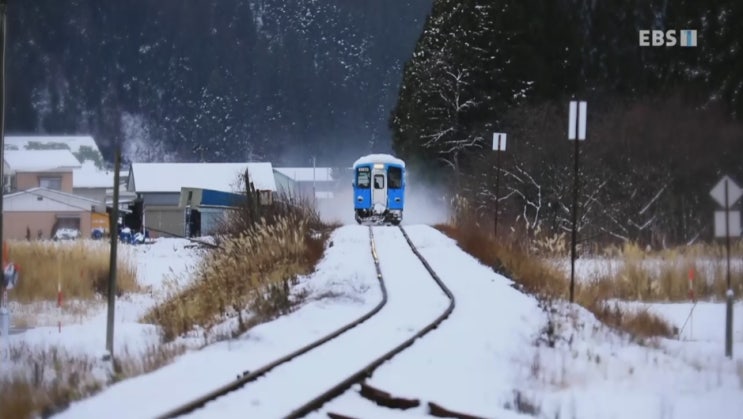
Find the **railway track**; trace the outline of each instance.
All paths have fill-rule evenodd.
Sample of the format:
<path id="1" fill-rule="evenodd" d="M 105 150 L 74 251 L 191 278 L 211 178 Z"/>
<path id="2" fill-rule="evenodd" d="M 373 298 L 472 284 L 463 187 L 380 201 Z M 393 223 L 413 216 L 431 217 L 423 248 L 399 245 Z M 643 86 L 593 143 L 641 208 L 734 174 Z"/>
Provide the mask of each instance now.
<path id="1" fill-rule="evenodd" d="M 330 333 L 325 336 L 302 347 L 256 370 L 244 375 L 233 382 L 228 384 L 176 408 L 158 417 L 159 419 L 173 418 L 190 413 L 202 407 L 207 403 L 244 386 L 249 383 L 254 381 L 279 366 L 285 364 L 298 357 L 316 348 L 364 322 L 376 314 L 386 305 L 388 300 L 386 287 L 381 272 L 372 229 L 369 227 L 370 243 L 371 251 L 375 266 L 379 283 L 382 293 L 382 298 L 376 306 L 359 318 Z"/>
<path id="2" fill-rule="evenodd" d="M 363 368 L 354 373 L 338 384 L 307 403 L 291 412 L 286 418 L 299 418 L 321 408 L 325 404 L 349 389 L 355 384 L 364 380 L 364 378 L 371 376 L 374 370 L 410 346 L 418 339 L 437 327 L 449 316 L 454 309 L 455 305 L 455 299 L 453 294 L 438 276 L 425 259 L 418 251 L 405 231 L 403 227 L 399 226 L 399 228 L 411 249 L 440 288 L 442 289 L 449 299 L 449 304 L 445 311 L 422 329 L 406 340 L 383 355 L 375 359 Z"/>
<path id="3" fill-rule="evenodd" d="M 281 375 L 277 372 L 268 374 L 272 371 L 291 368 L 293 361 L 304 360 L 319 350 L 327 348 L 329 343 L 335 339 L 342 339 L 342 336 L 376 315 L 388 304 L 388 293 L 382 272 L 375 242 L 374 231 L 370 226 L 369 231 L 370 245 L 383 297 L 379 304 L 366 314 L 341 328 L 273 362 L 243 376 L 228 384 L 164 414 L 159 418 L 171 418 L 197 412 L 210 403 L 215 403 L 220 399 L 235 391 L 250 391 L 255 385 L 246 386 L 262 377 Z M 356 366 L 341 379 L 337 379 L 333 385 L 324 385 L 325 390 L 317 390 L 317 395 L 301 403 L 285 417 L 292 418 L 302 417 L 321 408 L 324 404 L 345 392 L 355 384 L 362 382 L 378 367 L 412 345 L 415 341 L 434 329 L 450 315 L 455 305 L 454 296 L 415 247 L 403 228 L 398 227 L 409 247 L 427 273 L 446 296 L 448 304 L 444 311 L 420 328 L 414 334 L 372 360 L 365 360 L 360 363 L 361 367 Z M 312 376 L 309 377 L 301 373 L 301 364 L 295 371 L 284 372 L 290 382 L 300 380 L 314 381 Z M 230 398 L 236 398 L 238 394 L 230 394 Z M 218 412 L 216 416 L 223 416 Z"/>

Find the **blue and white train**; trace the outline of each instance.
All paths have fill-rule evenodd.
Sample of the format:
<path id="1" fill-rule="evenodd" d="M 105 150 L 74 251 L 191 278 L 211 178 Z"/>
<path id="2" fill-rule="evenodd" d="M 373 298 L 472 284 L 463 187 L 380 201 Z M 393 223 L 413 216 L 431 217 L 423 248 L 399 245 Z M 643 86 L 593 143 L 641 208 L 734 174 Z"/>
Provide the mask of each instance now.
<path id="1" fill-rule="evenodd" d="M 372 154 L 359 158 L 353 165 L 353 181 L 355 218 L 359 224 L 389 224 L 397 225 L 402 221 L 405 198 L 406 174 L 404 161 L 387 154 Z"/>

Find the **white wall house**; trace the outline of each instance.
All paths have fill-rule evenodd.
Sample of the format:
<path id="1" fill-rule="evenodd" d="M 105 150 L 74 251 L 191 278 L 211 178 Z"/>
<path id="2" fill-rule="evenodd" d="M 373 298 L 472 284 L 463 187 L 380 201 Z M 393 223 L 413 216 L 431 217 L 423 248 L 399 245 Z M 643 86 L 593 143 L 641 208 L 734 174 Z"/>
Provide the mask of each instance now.
<path id="1" fill-rule="evenodd" d="M 61 228 L 77 230 L 85 237 L 89 237 L 92 228 L 99 227 L 108 229 L 108 216 L 103 203 L 68 193 L 39 187 L 35 187 L 10 194 L 4 196 L 4 212 L 3 239 L 48 239 L 53 237 L 55 232 Z"/>
<path id="2" fill-rule="evenodd" d="M 81 165 L 74 155 L 67 149 L 60 149 L 56 150 L 5 150 L 4 155 L 4 193 L 10 193 L 37 187 L 42 187 L 71 193 L 73 188 L 73 182 L 72 178 L 73 170 L 79 168 Z"/>

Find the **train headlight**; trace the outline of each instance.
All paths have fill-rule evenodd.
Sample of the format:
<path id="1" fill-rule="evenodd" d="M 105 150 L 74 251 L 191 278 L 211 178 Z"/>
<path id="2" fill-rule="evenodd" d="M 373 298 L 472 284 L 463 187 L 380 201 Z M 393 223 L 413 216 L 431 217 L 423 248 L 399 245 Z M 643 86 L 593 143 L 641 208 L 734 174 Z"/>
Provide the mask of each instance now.
<path id="1" fill-rule="evenodd" d="M 384 164 L 380 163 L 375 163 L 374 166 L 375 169 L 382 169 L 384 168 Z"/>

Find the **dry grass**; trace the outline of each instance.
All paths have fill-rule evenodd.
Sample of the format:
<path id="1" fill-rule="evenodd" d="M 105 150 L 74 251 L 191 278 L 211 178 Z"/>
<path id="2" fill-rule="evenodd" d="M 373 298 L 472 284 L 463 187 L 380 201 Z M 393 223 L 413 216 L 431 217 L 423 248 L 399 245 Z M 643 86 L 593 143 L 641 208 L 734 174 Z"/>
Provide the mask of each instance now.
<path id="1" fill-rule="evenodd" d="M 559 299 L 567 299 L 569 295 L 569 281 L 565 275 L 534 251 L 532 246 L 524 240 L 497 241 L 476 225 L 476 217 L 459 214 L 448 224 L 435 227 L 456 241 L 461 248 L 484 264 L 512 279 L 522 291 L 532 294 L 542 301 L 548 301 Z M 662 319 L 646 311 L 634 311 L 622 310 L 616 305 L 609 307 L 607 301 L 612 294 L 611 289 L 612 285 L 605 281 L 596 281 L 575 285 L 575 302 L 589 310 L 601 321 L 607 325 L 626 332 L 635 337 L 642 338 L 656 336 L 673 337 L 672 328 Z"/>
<path id="2" fill-rule="evenodd" d="M 64 328 L 71 324 L 80 324 L 88 319 L 97 312 L 105 311 L 106 307 L 106 303 L 104 297 L 96 300 L 74 300 L 64 301 L 61 308 L 58 307 L 56 302 L 47 301 L 22 304 L 12 301 L 10 303 L 10 310 L 12 314 L 12 322 L 15 327 L 22 328 L 26 328 L 52 326 L 56 327 L 59 321 Z"/>
<path id="3" fill-rule="evenodd" d="M 607 262 L 595 265 L 593 272 L 588 271 L 582 280 L 592 282 L 594 286 L 605 287 L 607 298 L 637 301 L 689 301 L 689 271 L 693 272 L 693 291 L 696 299 L 709 300 L 723 300 L 727 287 L 727 254 L 725 246 L 718 242 L 713 244 L 701 243 L 658 250 L 643 248 L 636 243 L 628 242 L 618 246 L 612 245 L 599 250 L 595 248 L 583 253 L 585 257 L 602 259 Z M 557 259 L 569 258 L 569 238 L 565 233 L 550 237 L 537 232 L 529 242 L 529 251 L 534 254 Z M 736 295 L 743 295 L 743 241 L 735 240 L 731 244 L 731 284 Z M 598 246 L 582 246 L 585 248 Z"/>
<path id="4" fill-rule="evenodd" d="M 185 348 L 181 346 L 155 346 L 148 348 L 144 354 L 134 355 L 127 353 L 118 356 L 113 366 L 89 356 L 74 355 L 55 347 L 39 350 L 23 344 L 8 348 L 7 356 L 10 366 L 5 365 L 3 360 L 0 379 L 0 418 L 17 418 L 46 417 L 65 408 L 72 402 L 94 394 L 106 386 L 125 378 L 131 377 L 152 371 L 168 363 L 176 356 L 184 352 Z"/>
<path id="5" fill-rule="evenodd" d="M 217 248 L 211 250 L 201 261 L 194 274 L 195 278 L 187 287 L 172 289 L 164 302 L 146 314 L 143 321 L 161 326 L 166 340 L 171 340 L 196 328 L 202 328 L 206 336 L 217 325 L 229 318 L 237 319 L 238 325 L 233 334 L 237 334 L 258 323 L 290 311 L 302 296 L 291 295 L 291 284 L 300 275 L 310 273 L 322 256 L 330 227 L 323 224 L 315 206 L 309 200 L 285 195 L 276 197 L 270 205 L 261 205 L 259 196 L 248 179 L 241 179 L 245 200 L 223 220 L 215 237 Z"/>
<path id="6" fill-rule="evenodd" d="M 502 273 L 516 282 L 523 291 L 542 297 L 561 298 L 568 298 L 568 281 L 557 268 L 543 262 L 537 255 L 531 256 L 525 248 L 517 242 L 497 242 L 481 230 L 471 225 L 452 226 L 448 225 L 437 225 L 436 228 L 457 241 L 460 247 L 483 263 L 494 268 L 498 272 Z"/>
<path id="7" fill-rule="evenodd" d="M 592 274 L 591 282 L 602 283 L 610 292 L 608 297 L 626 300 L 651 301 L 687 301 L 689 297 L 689 270 L 693 272 L 694 277 L 693 286 L 694 295 L 699 299 L 723 299 L 727 284 L 726 255 L 723 246 L 698 245 L 669 249 L 657 252 L 649 252 L 632 243 L 626 243 L 620 248 L 610 248 L 605 251 L 605 256 L 618 261 L 616 267 Z M 737 296 L 743 292 L 743 272 L 738 259 L 731 264 L 731 283 Z M 738 258 L 736 247 L 730 256 Z"/>
<path id="8" fill-rule="evenodd" d="M 541 413 L 541 406 L 535 401 L 526 396 L 521 390 L 513 390 L 513 401 L 507 401 L 504 406 L 505 409 L 514 411 L 532 417 L 538 417 Z"/>
<path id="9" fill-rule="evenodd" d="M 21 303 L 56 300 L 58 283 L 60 281 L 65 299 L 92 299 L 98 294 L 106 294 L 108 280 L 110 255 L 109 246 L 83 241 L 69 242 L 11 241 L 7 243 L 9 259 L 20 266 L 20 272 L 18 286 L 12 290 L 12 299 Z M 124 255 L 119 254 L 117 271 L 117 293 L 134 292 L 140 289 L 136 279 L 135 265 Z"/>
<path id="10" fill-rule="evenodd" d="M 242 318 L 243 310 L 248 307 L 261 318 L 268 318 L 288 311 L 293 306 L 290 297 L 290 281 L 300 275 L 309 273 L 322 255 L 324 248 L 324 238 L 311 235 L 306 220 L 293 218 L 282 218 L 271 224 L 262 223 L 245 233 L 235 237 L 228 237 L 220 239 L 220 247 L 207 254 L 196 270 L 196 279 L 186 288 L 172 293 L 165 302 L 146 314 L 144 321 L 159 324 L 163 329 L 165 338 L 169 340 L 190 331 L 197 325 L 207 330 L 228 317 L 238 317 L 243 330 L 248 322 Z"/>

